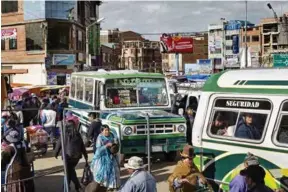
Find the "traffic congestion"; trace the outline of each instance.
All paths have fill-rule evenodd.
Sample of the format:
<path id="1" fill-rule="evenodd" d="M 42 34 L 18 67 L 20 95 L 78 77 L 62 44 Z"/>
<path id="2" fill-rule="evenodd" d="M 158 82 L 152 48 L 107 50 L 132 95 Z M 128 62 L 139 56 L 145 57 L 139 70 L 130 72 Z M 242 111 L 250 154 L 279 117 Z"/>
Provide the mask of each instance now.
<path id="1" fill-rule="evenodd" d="M 1 0 L 1 191 L 6 192 L 288 192 L 288 1 L 139 1 L 40 0 Z"/>
<path id="2" fill-rule="evenodd" d="M 151 166 L 159 157 L 161 162 L 174 162 L 176 166 L 170 175 L 166 179 L 169 190 L 196 191 L 225 191 L 244 190 L 246 180 L 241 178 L 251 178 L 251 182 L 259 182 L 263 184 L 256 183 L 260 191 L 285 190 L 285 177 L 279 173 L 285 174 L 287 152 L 284 146 L 287 142 L 286 115 L 286 88 L 280 84 L 266 84 L 268 80 L 277 77 L 279 82 L 285 80 L 287 69 L 257 69 L 230 71 L 212 75 L 200 90 L 192 86 L 183 88 L 183 83 L 167 79 L 164 75 L 155 73 L 145 73 L 133 70 L 113 71 L 102 70 L 72 73 L 71 86 L 44 89 L 45 93 L 38 96 L 29 90 L 19 93 L 15 87 L 9 100 L 11 104 L 2 111 L 2 169 L 2 182 L 7 184 L 1 188 L 8 191 L 19 188 L 31 191 L 35 190 L 33 179 L 25 180 L 35 175 L 34 162 L 46 155 L 49 150 L 54 151 L 54 157 L 62 156 L 66 180 L 69 185 L 72 180 L 76 191 L 105 191 L 109 190 L 130 191 L 136 190 L 157 191 L 157 181 L 151 172 Z M 81 183 L 78 178 L 75 169 L 82 157 L 85 161 Z M 132 176 L 125 182 L 119 177 L 124 166 Z M 92 147 L 92 158 L 88 159 L 88 147 Z M 264 74 L 264 72 L 270 71 L 261 77 L 254 77 L 255 72 Z M 275 176 L 276 169 L 279 174 Z M 240 78 L 245 76 L 247 80 Z"/>

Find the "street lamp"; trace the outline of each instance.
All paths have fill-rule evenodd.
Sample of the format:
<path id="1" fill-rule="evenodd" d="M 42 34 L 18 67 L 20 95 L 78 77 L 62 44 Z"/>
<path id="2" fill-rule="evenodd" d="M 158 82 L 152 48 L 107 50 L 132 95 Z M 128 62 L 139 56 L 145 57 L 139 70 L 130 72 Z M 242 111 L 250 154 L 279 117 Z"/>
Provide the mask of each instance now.
<path id="1" fill-rule="evenodd" d="M 89 33 L 88 34 L 90 27 L 91 27 L 95 25 L 95 24 L 99 25 L 105 18 L 104 17 L 99 19 L 98 19 L 92 23 L 86 26 L 86 63 L 89 67 L 91 64 L 90 65 L 89 55 Z"/>
<path id="2" fill-rule="evenodd" d="M 245 16 L 245 68 L 247 68 L 248 64 L 248 54 L 247 56 L 248 52 L 247 37 L 247 3 L 248 5 L 247 0 L 245 2 L 245 11 L 246 9 Z"/>
<path id="3" fill-rule="evenodd" d="M 267 5 L 269 9 L 273 11 L 274 17 L 277 21 L 278 17 L 275 11 L 269 2 Z"/>

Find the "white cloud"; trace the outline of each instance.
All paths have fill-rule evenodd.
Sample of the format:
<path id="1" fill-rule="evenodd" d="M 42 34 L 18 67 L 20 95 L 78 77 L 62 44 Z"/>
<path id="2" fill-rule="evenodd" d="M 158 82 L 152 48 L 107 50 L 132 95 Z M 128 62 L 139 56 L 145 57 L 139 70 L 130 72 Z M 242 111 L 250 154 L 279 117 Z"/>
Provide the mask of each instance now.
<path id="1" fill-rule="evenodd" d="M 220 22 L 220 18 L 226 18 L 226 20 L 232 20 L 236 19 L 243 20 L 245 19 L 245 1 L 145 1 L 138 2 L 136 1 L 122 1 L 124 2 L 116 1 L 110 2 L 110 1 L 101 5 L 100 10 L 101 17 L 107 18 L 101 27 L 105 29 L 118 28 L 121 30 L 132 30 L 140 33 L 169 32 L 189 32 L 206 31 L 209 24 Z M 259 23 L 261 18 L 273 17 L 273 12 L 267 8 L 267 1 L 248 1 L 248 20 L 255 24 Z M 284 1 L 269 1 L 279 16 L 284 12 L 288 12 L 288 0 Z M 150 37 L 159 38 L 155 35 Z"/>

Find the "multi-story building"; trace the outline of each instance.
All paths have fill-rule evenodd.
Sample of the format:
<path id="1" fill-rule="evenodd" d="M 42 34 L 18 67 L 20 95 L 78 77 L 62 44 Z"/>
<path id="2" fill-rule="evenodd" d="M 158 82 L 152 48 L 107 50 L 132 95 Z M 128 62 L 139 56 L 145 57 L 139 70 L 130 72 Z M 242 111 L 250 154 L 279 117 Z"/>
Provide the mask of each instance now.
<path id="1" fill-rule="evenodd" d="M 285 13 L 283 16 L 277 19 L 275 18 L 265 18 L 261 19 L 260 23 L 261 29 L 261 36 L 262 44 L 261 48 L 262 54 L 262 61 L 264 66 L 268 66 L 271 67 L 273 63 L 273 59 L 272 55 L 275 53 L 288 53 L 288 34 L 287 19 L 288 13 Z"/>
<path id="2" fill-rule="evenodd" d="M 161 56 L 160 51 L 159 42 L 155 41 L 150 41 L 145 39 L 138 33 L 131 31 L 119 31 L 119 29 L 115 29 L 111 30 L 102 30 L 100 39 L 102 44 L 109 43 L 114 43 L 114 63 L 118 63 L 117 67 L 120 69 L 135 69 L 143 71 L 154 71 L 156 70 L 153 68 L 157 68 L 156 72 L 157 71 L 161 71 L 162 68 L 161 63 Z M 118 59 L 117 57 L 118 54 Z"/>
<path id="3" fill-rule="evenodd" d="M 248 66 L 246 67 L 252 67 L 256 68 L 261 66 L 261 52 L 262 54 L 261 48 L 262 44 L 261 35 L 261 28 L 260 26 L 257 26 L 253 27 L 247 28 L 247 57 L 249 58 L 248 61 Z M 246 45 L 245 39 L 246 34 L 245 32 L 245 28 L 242 28 L 240 33 L 241 39 L 241 48 L 239 48 L 243 51 L 245 51 Z M 243 53 L 243 55 L 244 57 L 246 53 Z"/>
<path id="4" fill-rule="evenodd" d="M 224 21 L 220 22 L 222 23 L 216 24 L 210 24 L 208 27 L 208 58 L 211 59 L 213 67 L 214 68 L 212 68 L 214 72 L 221 70 L 224 68 L 225 55 L 224 52 L 225 39 L 224 26 Z"/>
<path id="5" fill-rule="evenodd" d="M 70 73 L 79 68 L 85 63 L 85 27 L 97 18 L 96 9 L 99 5 L 99 1 L 25 1 L 20 0 L 16 1 L 1 1 L 2 8 L 1 19 L 1 54 L 2 59 L 1 68 L 6 69 L 28 69 L 28 73 L 21 75 L 15 75 L 11 82 L 31 84 L 65 84 L 69 81 Z"/>
<path id="6" fill-rule="evenodd" d="M 213 69 L 214 72 L 225 69 L 230 68 L 240 68 L 240 50 L 241 34 L 241 30 L 245 25 L 245 21 L 239 20 L 234 20 L 226 21 L 222 20 L 220 24 L 212 24 L 208 26 L 209 32 L 209 59 L 212 59 Z M 247 27 L 252 27 L 255 25 L 247 21 Z"/>
<path id="7" fill-rule="evenodd" d="M 157 72 L 162 72 L 162 65 L 161 60 L 160 45 L 158 41 L 152 41 L 146 40 L 142 41 L 138 40 L 132 40 L 128 41 L 124 41 L 122 44 L 121 64 L 121 68 L 130 69 L 135 69 L 143 71 Z"/>

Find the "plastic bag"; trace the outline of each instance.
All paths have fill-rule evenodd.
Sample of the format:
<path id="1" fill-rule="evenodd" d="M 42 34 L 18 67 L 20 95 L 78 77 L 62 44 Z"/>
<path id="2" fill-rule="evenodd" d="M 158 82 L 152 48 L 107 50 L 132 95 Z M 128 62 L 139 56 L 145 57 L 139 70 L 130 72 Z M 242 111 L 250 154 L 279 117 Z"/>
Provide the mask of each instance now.
<path id="1" fill-rule="evenodd" d="M 93 175 L 90 169 L 90 166 L 88 164 L 87 162 L 83 171 L 83 175 L 81 181 L 82 184 L 86 186 L 93 181 Z"/>

